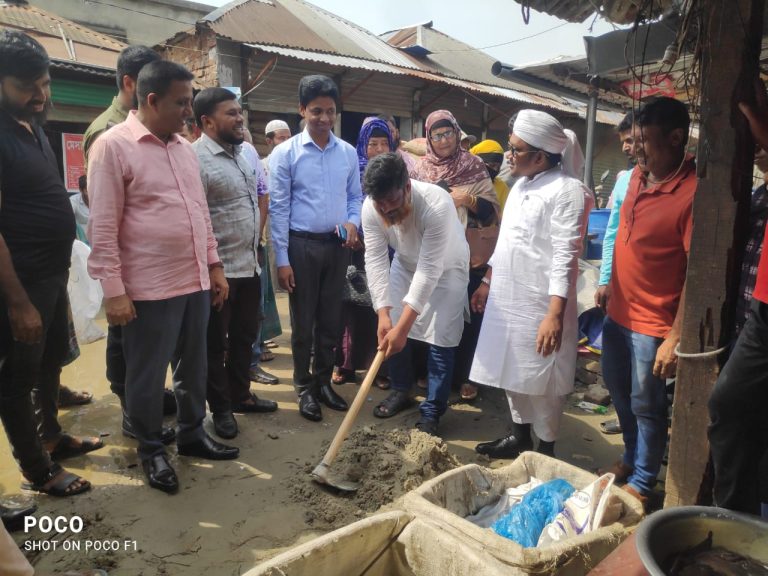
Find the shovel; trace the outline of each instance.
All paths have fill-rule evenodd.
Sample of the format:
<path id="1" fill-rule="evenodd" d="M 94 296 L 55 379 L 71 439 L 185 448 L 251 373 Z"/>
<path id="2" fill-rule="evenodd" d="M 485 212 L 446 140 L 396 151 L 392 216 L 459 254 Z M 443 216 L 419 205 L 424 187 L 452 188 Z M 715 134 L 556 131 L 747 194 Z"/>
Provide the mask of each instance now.
<path id="1" fill-rule="evenodd" d="M 374 380 L 384 359 L 384 351 L 378 351 L 352 404 L 345 416 L 329 448 L 320 464 L 315 467 L 311 474 L 313 480 L 318 483 L 330 486 L 345 492 L 355 492 L 361 487 L 358 483 L 347 480 L 335 478 L 330 475 L 329 469 L 336 457 L 340 448 L 356 419 L 359 412 L 367 397 Z"/>

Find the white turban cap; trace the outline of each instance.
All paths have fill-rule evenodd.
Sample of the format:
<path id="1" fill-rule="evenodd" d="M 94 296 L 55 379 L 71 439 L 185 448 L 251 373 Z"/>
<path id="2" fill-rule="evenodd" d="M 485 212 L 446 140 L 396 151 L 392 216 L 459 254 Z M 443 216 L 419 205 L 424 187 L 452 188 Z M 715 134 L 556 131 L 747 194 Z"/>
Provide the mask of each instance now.
<path id="1" fill-rule="evenodd" d="M 584 158 L 581 148 L 574 132 L 564 128 L 558 120 L 549 114 L 541 111 L 526 109 L 519 112 L 513 125 L 513 133 L 531 146 L 552 154 L 562 154 L 562 171 L 569 176 L 581 180 L 583 176 Z"/>

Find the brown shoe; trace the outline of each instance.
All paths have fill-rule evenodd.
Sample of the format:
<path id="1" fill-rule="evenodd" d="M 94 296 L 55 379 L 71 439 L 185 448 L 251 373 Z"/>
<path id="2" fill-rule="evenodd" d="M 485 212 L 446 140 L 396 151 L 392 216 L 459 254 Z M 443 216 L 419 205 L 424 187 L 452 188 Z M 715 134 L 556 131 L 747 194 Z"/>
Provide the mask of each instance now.
<path id="1" fill-rule="evenodd" d="M 616 483 L 624 483 L 632 474 L 634 470 L 633 468 L 628 466 L 621 461 L 616 461 L 611 467 L 598 469 L 597 474 L 601 476 L 608 473 L 614 474 Z"/>
<path id="2" fill-rule="evenodd" d="M 644 495 L 639 492 L 630 484 L 625 484 L 622 488 L 623 491 L 637 499 L 642 505 L 645 511 L 647 506 L 648 500 L 648 496 Z"/>

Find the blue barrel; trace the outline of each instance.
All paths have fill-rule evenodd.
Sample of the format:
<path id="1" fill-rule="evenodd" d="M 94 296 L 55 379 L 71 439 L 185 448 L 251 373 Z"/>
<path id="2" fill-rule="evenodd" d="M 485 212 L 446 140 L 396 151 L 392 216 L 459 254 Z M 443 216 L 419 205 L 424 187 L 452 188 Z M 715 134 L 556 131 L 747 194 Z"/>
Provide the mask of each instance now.
<path id="1" fill-rule="evenodd" d="M 609 209 L 595 209 L 590 212 L 588 227 L 588 235 L 597 234 L 596 238 L 588 240 L 586 256 L 588 260 L 598 260 L 602 259 L 602 250 L 603 242 L 611 210 Z"/>

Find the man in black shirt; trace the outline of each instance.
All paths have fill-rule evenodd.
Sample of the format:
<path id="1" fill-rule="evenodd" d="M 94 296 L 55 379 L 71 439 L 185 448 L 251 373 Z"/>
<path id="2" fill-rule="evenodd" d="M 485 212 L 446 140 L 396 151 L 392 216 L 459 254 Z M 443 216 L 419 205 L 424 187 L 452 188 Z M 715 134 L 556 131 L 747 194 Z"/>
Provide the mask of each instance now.
<path id="1" fill-rule="evenodd" d="M 44 49 L 37 41 L 18 31 L 0 30 L 0 418 L 26 481 L 24 487 L 57 496 L 69 496 L 89 490 L 90 482 L 68 472 L 52 461 L 101 447 L 99 439 L 79 439 L 62 433 L 55 414 L 60 370 L 68 349 L 67 284 L 72 244 L 75 237 L 74 216 L 51 148 L 40 126 L 45 117 L 50 95 L 49 59 Z M 38 415 L 37 419 L 33 406 L 33 390 Z"/>

